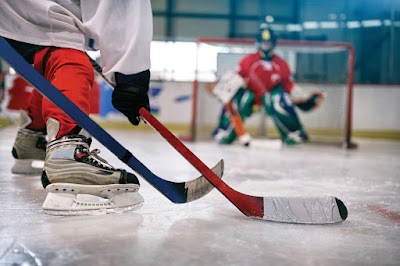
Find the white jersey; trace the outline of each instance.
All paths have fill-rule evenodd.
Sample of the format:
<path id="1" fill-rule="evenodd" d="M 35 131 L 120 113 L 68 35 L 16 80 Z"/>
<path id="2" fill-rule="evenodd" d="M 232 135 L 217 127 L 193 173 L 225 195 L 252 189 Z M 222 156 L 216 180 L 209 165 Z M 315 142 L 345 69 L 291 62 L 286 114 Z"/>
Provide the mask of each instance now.
<path id="1" fill-rule="evenodd" d="M 84 51 L 88 38 L 93 39 L 100 49 L 103 72 L 110 82 L 115 84 L 114 73 L 133 74 L 150 69 L 150 46 L 153 32 L 151 4 L 149 0 L 58 0 L 0 0 L 0 35 L 7 38 L 36 45 L 72 48 Z"/>

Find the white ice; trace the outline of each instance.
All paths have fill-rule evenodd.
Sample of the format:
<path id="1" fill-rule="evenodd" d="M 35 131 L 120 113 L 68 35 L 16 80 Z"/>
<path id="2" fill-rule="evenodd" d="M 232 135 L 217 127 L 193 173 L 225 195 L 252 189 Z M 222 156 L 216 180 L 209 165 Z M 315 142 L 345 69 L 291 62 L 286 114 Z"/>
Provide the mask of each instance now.
<path id="1" fill-rule="evenodd" d="M 231 146 L 219 146 L 213 143 L 186 143 L 189 148 L 209 166 L 215 165 L 222 157 L 225 161 L 225 173 L 223 178 L 231 187 L 247 194 L 265 196 L 312 196 L 331 195 L 339 198 L 348 206 L 349 216 L 343 223 L 329 225 L 299 225 L 256 220 L 245 216 L 223 196 L 216 189 L 203 198 L 188 204 L 173 204 L 142 178 L 140 192 L 146 200 L 139 210 L 130 213 L 75 217 L 48 216 L 40 209 L 46 194 L 40 183 L 40 176 L 20 176 L 11 174 L 10 169 L 13 163 L 11 149 L 16 131 L 15 127 L 0 128 L 0 265 L 252 265 L 400 265 L 400 142 L 356 140 L 360 147 L 356 150 L 346 150 L 331 146 L 310 144 L 279 150 L 253 149 Z M 151 131 L 146 132 L 109 130 L 111 134 L 157 175 L 173 181 L 186 181 L 200 174 L 160 137 Z M 92 147 L 101 149 L 103 157 L 116 166 L 128 168 L 98 142 L 94 142 Z"/>

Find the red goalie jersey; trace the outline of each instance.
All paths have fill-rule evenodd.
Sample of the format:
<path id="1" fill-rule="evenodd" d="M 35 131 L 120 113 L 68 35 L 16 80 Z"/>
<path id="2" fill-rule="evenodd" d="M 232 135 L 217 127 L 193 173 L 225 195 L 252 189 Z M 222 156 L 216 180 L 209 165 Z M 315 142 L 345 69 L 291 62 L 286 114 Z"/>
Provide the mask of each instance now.
<path id="1" fill-rule="evenodd" d="M 238 73 L 247 81 L 247 89 L 255 93 L 256 100 L 256 104 L 260 105 L 262 104 L 261 99 L 263 94 L 269 92 L 278 85 L 281 85 L 289 94 L 294 85 L 291 79 L 291 74 L 289 66 L 282 58 L 275 54 L 271 60 L 264 60 L 257 51 L 256 52 L 245 56 L 240 62 Z"/>

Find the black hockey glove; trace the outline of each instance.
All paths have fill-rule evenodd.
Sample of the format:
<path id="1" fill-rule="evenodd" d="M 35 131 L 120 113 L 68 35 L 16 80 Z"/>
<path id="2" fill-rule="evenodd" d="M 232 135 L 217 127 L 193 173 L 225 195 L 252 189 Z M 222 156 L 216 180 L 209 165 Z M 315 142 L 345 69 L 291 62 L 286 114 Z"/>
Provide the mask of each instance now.
<path id="1" fill-rule="evenodd" d="M 140 121 L 139 109 L 143 107 L 150 111 L 150 107 L 148 95 L 150 76 L 150 71 L 146 70 L 137 74 L 126 75 L 119 73 L 115 73 L 116 85 L 112 94 L 112 103 L 114 107 L 126 116 L 133 125 L 138 125 Z"/>
<path id="2" fill-rule="evenodd" d="M 293 103 L 300 109 L 305 112 L 315 109 L 320 106 L 320 105 L 323 101 L 325 98 L 325 94 L 321 92 L 317 91 L 315 92 L 313 92 L 308 98 L 299 100 L 293 100 Z"/>

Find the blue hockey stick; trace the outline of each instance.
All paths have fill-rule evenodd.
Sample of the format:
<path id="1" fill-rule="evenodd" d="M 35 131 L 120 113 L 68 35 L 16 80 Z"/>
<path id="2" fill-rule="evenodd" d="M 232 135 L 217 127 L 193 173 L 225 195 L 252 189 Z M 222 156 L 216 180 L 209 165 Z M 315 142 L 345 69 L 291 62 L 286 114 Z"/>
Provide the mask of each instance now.
<path id="1" fill-rule="evenodd" d="M 0 56 L 6 61 L 23 77 L 37 89 L 46 97 L 61 109 L 79 125 L 87 131 L 96 139 L 108 149 L 123 162 L 139 174 L 171 201 L 175 203 L 184 203 L 192 201 L 202 197 L 211 191 L 214 187 L 203 175 L 191 181 L 178 183 L 169 181 L 159 177 L 152 172 L 125 148 L 87 115 L 48 81 L 28 63 L 6 42 L 4 38 L 0 37 Z M 223 159 L 213 167 L 213 171 L 221 178 L 223 174 Z"/>

